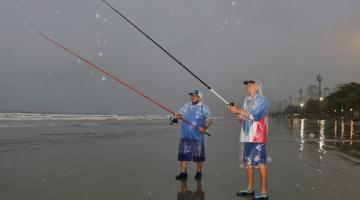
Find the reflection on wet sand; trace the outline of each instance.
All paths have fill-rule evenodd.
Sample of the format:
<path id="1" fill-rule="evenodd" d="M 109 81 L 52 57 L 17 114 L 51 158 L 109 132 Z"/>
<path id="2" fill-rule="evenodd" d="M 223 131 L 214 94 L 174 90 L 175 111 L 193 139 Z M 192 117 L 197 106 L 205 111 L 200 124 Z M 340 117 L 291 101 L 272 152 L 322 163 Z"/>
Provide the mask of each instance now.
<path id="1" fill-rule="evenodd" d="M 334 123 L 334 135 L 335 143 L 337 143 L 337 120 L 335 120 Z"/>
<path id="2" fill-rule="evenodd" d="M 196 186 L 195 191 L 193 191 L 189 190 L 188 186 L 187 181 L 180 181 L 180 190 L 177 195 L 177 199 L 180 200 L 205 200 L 205 193 L 203 189 L 201 180 L 197 180 L 196 182 Z"/>
<path id="3" fill-rule="evenodd" d="M 354 133 L 354 121 L 351 120 L 350 123 L 350 145 L 354 144 L 353 143 Z"/>
<path id="4" fill-rule="evenodd" d="M 320 126 L 319 135 L 320 135 L 319 140 L 319 152 L 322 153 L 326 153 L 324 146 L 325 146 L 325 120 L 319 120 L 319 128 Z"/>
<path id="5" fill-rule="evenodd" d="M 317 150 L 319 154 L 319 159 L 323 158 L 324 154 L 326 154 L 328 150 L 336 150 L 342 153 L 359 158 L 360 158 L 360 131 L 358 128 L 359 122 L 354 122 L 353 120 L 341 118 L 340 120 L 322 120 L 300 119 L 287 119 L 285 124 L 286 128 L 292 131 L 292 132 L 296 131 L 298 139 L 299 147 L 300 159 L 304 152 L 313 149 L 312 145 L 306 145 L 308 144 L 312 144 L 316 141 L 318 145 Z"/>
<path id="6" fill-rule="evenodd" d="M 305 138 L 304 140 L 305 137 L 304 136 L 305 132 L 304 134 L 305 123 L 305 119 L 300 119 L 300 149 L 298 149 L 302 152 L 304 149 Z"/>
<path id="7" fill-rule="evenodd" d="M 343 119 L 341 122 L 341 136 L 342 144 L 346 143 L 345 142 L 345 124 Z"/>

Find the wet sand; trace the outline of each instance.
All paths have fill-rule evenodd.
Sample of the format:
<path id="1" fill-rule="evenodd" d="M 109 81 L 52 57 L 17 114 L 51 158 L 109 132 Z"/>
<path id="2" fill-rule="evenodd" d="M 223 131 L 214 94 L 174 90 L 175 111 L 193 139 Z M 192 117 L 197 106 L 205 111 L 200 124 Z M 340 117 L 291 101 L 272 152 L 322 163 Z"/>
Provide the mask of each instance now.
<path id="1" fill-rule="evenodd" d="M 14 128 L 0 128 L 0 199 L 15 200 L 26 199 L 51 200 L 132 199 L 137 200 L 152 199 L 156 200 L 183 199 L 204 199 L 208 200 L 229 199 L 247 199 L 235 196 L 236 191 L 245 187 L 245 170 L 240 168 L 239 155 L 239 125 L 234 119 L 218 119 L 210 130 L 213 136 L 207 138 L 206 147 L 207 160 L 202 181 L 197 183 L 193 178 L 196 165 L 191 163 L 189 167 L 189 178 L 187 182 L 175 181 L 174 177 L 179 171 L 177 156 L 178 135 L 179 127 L 168 125 L 168 121 L 160 120 L 140 120 L 116 122 L 94 126 L 89 123 L 85 126 L 61 126 Z M 269 173 L 269 193 L 271 199 L 360 199 L 360 136 L 358 123 L 327 122 L 275 119 L 271 119 L 269 142 L 267 148 L 270 161 L 268 165 Z M 255 189 L 259 188 L 258 181 Z"/>

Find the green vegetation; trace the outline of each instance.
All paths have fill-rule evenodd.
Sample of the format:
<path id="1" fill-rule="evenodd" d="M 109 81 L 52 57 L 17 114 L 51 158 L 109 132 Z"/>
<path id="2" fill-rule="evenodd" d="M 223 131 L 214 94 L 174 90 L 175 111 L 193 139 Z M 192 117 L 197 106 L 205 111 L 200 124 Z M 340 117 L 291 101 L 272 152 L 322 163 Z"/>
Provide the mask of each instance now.
<path id="1" fill-rule="evenodd" d="M 352 118 L 359 119 L 360 103 L 360 83 L 348 83 L 341 87 L 335 92 L 325 97 L 323 101 L 317 100 L 308 100 L 303 108 L 299 106 L 290 105 L 283 111 L 282 115 L 286 115 L 299 114 L 303 116 L 312 117 L 319 117 L 323 118 L 336 117 L 342 116 Z"/>

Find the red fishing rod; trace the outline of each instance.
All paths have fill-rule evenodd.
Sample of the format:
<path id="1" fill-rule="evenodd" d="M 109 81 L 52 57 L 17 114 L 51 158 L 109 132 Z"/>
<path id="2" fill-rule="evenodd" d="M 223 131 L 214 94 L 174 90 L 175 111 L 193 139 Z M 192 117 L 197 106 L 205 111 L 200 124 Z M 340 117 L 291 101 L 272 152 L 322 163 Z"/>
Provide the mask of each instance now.
<path id="1" fill-rule="evenodd" d="M 91 67 L 95 69 L 101 73 L 116 81 L 118 83 L 122 85 L 131 90 L 137 94 L 145 98 L 156 105 L 169 113 L 170 113 L 175 116 L 175 112 L 168 108 L 164 105 L 159 102 L 148 96 L 125 81 L 117 77 L 113 74 L 95 64 L 88 60 L 71 50 L 67 48 L 61 44 L 57 42 L 38 30 L 34 28 L 27 25 L 24 25 L 25 27 L 38 34 L 43 38 L 61 48 L 84 62 Z M 197 129 L 199 129 L 199 127 L 198 127 L 186 119 L 185 118 L 181 118 L 182 121 L 188 124 Z M 211 134 L 204 132 L 205 135 L 211 136 Z"/>

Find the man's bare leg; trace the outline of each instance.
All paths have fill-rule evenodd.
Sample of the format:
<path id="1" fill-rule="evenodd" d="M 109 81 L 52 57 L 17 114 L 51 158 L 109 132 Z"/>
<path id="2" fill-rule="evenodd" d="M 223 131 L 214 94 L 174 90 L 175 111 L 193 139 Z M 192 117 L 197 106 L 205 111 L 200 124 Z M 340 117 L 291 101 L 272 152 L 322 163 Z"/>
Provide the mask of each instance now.
<path id="1" fill-rule="evenodd" d="M 267 170 L 266 165 L 262 164 L 261 164 L 259 168 L 260 175 L 261 179 L 261 193 L 262 193 L 266 194 L 267 192 Z"/>
<path id="2" fill-rule="evenodd" d="M 197 171 L 198 172 L 202 172 L 203 166 L 203 162 L 197 162 L 197 169 L 196 167 Z"/>
<path id="3" fill-rule="evenodd" d="M 254 170 L 252 166 L 248 166 L 247 169 L 247 179 L 248 187 L 248 191 L 253 191 L 254 187 Z"/>
<path id="4" fill-rule="evenodd" d="M 187 161 L 181 161 L 181 171 L 182 173 L 186 173 L 187 171 Z"/>

